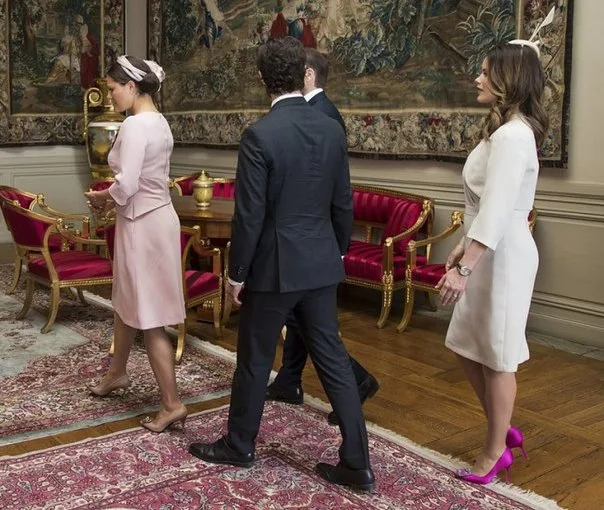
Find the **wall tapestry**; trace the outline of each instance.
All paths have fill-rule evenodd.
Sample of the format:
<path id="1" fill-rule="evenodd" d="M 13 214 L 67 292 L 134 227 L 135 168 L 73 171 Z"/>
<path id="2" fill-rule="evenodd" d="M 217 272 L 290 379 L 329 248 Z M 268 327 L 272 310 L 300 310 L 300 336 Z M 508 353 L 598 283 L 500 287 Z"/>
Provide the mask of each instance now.
<path id="1" fill-rule="evenodd" d="M 82 144 L 82 114 L 83 90 L 95 84 L 96 78 L 102 76 L 109 63 L 123 51 L 124 31 L 124 0 L 0 0 L 0 145 L 48 144 Z"/>
<path id="2" fill-rule="evenodd" d="M 497 44 L 520 36 L 526 38 L 554 4 L 558 7 L 555 22 L 543 31 L 541 51 L 548 78 L 546 95 L 547 107 L 552 119 L 552 127 L 540 156 L 549 165 L 564 166 L 567 159 L 567 144 L 572 18 L 572 1 L 556 0 L 148 0 L 149 31 L 149 56 L 162 64 L 167 74 L 161 95 L 162 107 L 171 124 L 177 143 L 230 148 L 236 147 L 242 130 L 266 111 L 268 101 L 257 75 L 255 63 L 257 45 L 270 36 L 291 35 L 329 55 L 331 69 L 326 91 L 342 112 L 347 125 L 350 152 L 355 155 L 396 158 L 455 160 L 463 158 L 479 139 L 481 122 L 486 110 L 477 106 L 473 81 L 484 55 Z"/>

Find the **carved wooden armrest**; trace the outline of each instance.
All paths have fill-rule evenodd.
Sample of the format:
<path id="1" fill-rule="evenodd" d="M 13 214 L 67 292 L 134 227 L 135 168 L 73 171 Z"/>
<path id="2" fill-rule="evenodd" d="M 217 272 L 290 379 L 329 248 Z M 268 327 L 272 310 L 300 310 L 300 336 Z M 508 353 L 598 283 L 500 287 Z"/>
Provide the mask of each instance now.
<path id="1" fill-rule="evenodd" d="M 57 230 L 63 238 L 78 245 L 107 246 L 106 240 L 102 239 L 92 239 L 88 237 L 81 235 L 80 231 L 64 224 L 64 220 L 60 218 L 56 220 L 56 228 Z"/>
<path id="2" fill-rule="evenodd" d="M 407 266 L 411 268 L 416 267 L 417 248 L 430 245 L 440 241 L 450 236 L 460 228 L 463 223 L 463 213 L 455 210 L 451 215 L 451 223 L 445 230 L 438 234 L 418 241 L 410 241 L 407 246 Z"/>

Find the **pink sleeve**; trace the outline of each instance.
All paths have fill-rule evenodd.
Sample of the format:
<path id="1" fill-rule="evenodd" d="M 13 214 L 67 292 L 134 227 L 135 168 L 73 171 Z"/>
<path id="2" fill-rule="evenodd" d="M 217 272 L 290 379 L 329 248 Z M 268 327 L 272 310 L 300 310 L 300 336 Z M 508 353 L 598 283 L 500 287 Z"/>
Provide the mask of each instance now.
<path id="1" fill-rule="evenodd" d="M 145 132 L 136 123 L 130 122 L 126 119 L 120 128 L 118 136 L 120 141 L 118 159 L 118 168 L 115 177 L 115 181 L 109 188 L 110 195 L 119 206 L 125 205 L 130 197 L 134 195 L 139 189 L 139 180 L 141 173 L 144 160 L 147 138 Z"/>

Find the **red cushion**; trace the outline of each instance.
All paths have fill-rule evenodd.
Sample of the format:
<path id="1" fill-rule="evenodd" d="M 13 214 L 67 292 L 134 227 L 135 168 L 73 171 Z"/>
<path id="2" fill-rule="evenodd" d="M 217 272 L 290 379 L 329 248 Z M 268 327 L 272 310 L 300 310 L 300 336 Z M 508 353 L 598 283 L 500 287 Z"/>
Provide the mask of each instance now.
<path id="1" fill-rule="evenodd" d="M 112 180 L 102 180 L 98 181 L 95 181 L 91 184 L 89 189 L 92 191 L 103 191 L 107 189 L 112 185 L 114 181 Z"/>
<path id="2" fill-rule="evenodd" d="M 233 199 L 235 195 L 235 182 L 215 182 L 213 185 L 213 197 Z"/>
<path id="3" fill-rule="evenodd" d="M 199 177 L 200 173 L 195 174 L 181 178 L 175 180 L 175 182 L 180 188 L 183 196 L 189 196 L 193 194 L 193 182 Z"/>
<path id="4" fill-rule="evenodd" d="M 397 199 L 396 197 L 384 194 L 380 194 L 372 192 L 353 190 L 353 211 L 355 220 L 387 224 L 391 212 Z"/>
<path id="5" fill-rule="evenodd" d="M 108 259 L 89 252 L 79 251 L 67 251 L 63 252 L 52 253 L 50 256 L 59 278 L 61 280 L 86 279 L 93 278 L 112 277 L 112 272 L 111 261 Z M 49 279 L 48 267 L 43 257 L 39 257 L 28 261 L 28 270 L 33 274 Z"/>
<path id="6" fill-rule="evenodd" d="M 220 280 L 218 276 L 210 272 L 191 270 L 187 270 L 185 273 L 185 281 L 187 289 L 187 293 L 188 299 L 193 299 L 210 292 L 219 290 L 220 284 Z"/>
<path id="7" fill-rule="evenodd" d="M 28 209 L 34 199 L 33 197 L 21 193 L 18 189 L 14 188 L 7 188 L 0 189 L 0 197 L 7 200 L 11 202 L 17 200 L 20 206 L 26 209 Z"/>
<path id="8" fill-rule="evenodd" d="M 412 270 L 412 281 L 423 284 L 428 285 L 434 286 L 438 283 L 441 278 L 445 273 L 445 264 L 429 264 L 427 265 L 418 266 Z"/>
<path id="9" fill-rule="evenodd" d="M 423 208 L 421 203 L 411 200 L 401 199 L 397 199 L 394 203 L 387 223 L 384 229 L 382 240 L 382 245 L 387 237 L 392 237 L 405 231 L 413 226 L 419 217 Z M 394 252 L 405 256 L 407 245 L 409 241 L 415 239 L 416 234 L 414 234 L 394 243 Z"/>
<path id="10" fill-rule="evenodd" d="M 59 234 L 58 233 L 54 233 L 49 235 L 48 247 L 50 252 L 54 252 L 61 251 L 64 242 L 67 242 L 68 249 L 74 249 L 74 243 L 69 241 Z"/>
<path id="11" fill-rule="evenodd" d="M 28 217 L 22 209 L 16 208 L 12 208 L 8 206 L 1 207 L 6 223 L 10 230 L 16 244 L 21 245 L 41 248 L 43 245 L 44 237 L 48 229 L 55 225 L 51 219 L 46 220 Z"/>
<path id="12" fill-rule="evenodd" d="M 351 244 L 348 252 L 343 259 L 346 275 L 352 277 L 381 282 L 383 271 L 382 263 L 383 253 L 383 247 L 379 245 L 353 240 Z M 405 262 L 405 256 L 401 255 L 395 253 L 393 258 L 394 274 L 394 280 L 399 281 L 404 280 L 406 267 Z M 426 262 L 425 257 L 417 256 L 417 263 L 422 264 Z"/>

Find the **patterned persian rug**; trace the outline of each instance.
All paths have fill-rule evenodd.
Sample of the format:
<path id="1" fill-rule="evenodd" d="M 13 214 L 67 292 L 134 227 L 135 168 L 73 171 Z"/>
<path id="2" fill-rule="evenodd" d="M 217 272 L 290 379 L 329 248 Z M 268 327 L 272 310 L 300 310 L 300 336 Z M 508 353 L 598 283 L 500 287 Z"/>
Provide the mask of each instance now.
<path id="1" fill-rule="evenodd" d="M 91 396 L 86 386 L 103 375 L 111 362 L 107 352 L 112 331 L 113 315 L 109 308 L 90 302 L 88 306 L 62 297 L 58 318 L 49 334 L 40 334 L 40 328 L 44 325 L 48 295 L 44 288 L 36 292 L 34 303 L 37 309 L 32 308 L 24 320 L 15 320 L 16 313 L 21 309 L 24 292 L 21 286 L 14 297 L 0 294 L 0 445 L 13 443 L 126 418 L 158 409 L 159 403 L 159 392 L 144 350 L 142 339 L 136 343 L 129 360 L 129 373 L 132 383 L 125 395 L 100 398 Z M 227 351 L 189 335 L 182 363 L 176 370 L 180 394 L 186 404 L 229 395 L 234 365 Z M 11 275 L 12 266 L 1 266 L 0 271 L 0 288 L 5 288 Z"/>
<path id="2" fill-rule="evenodd" d="M 187 445 L 194 440 L 214 441 L 224 430 L 227 411 L 226 407 L 203 412 L 188 420 L 184 431 L 173 430 L 157 435 L 139 427 L 107 436 L 17 457 L 0 460 L 0 492 L 4 507 L 24 509 L 43 508 L 87 509 L 100 508 L 179 510 L 207 508 L 260 510 L 269 509 L 472 509 L 558 509 L 555 502 L 501 483 L 486 487 L 475 486 L 457 480 L 452 474 L 453 461 L 409 443 L 405 439 L 370 426 L 370 453 L 377 482 L 374 494 L 362 494 L 325 482 L 313 472 L 315 462 L 322 461 L 336 463 L 340 439 L 337 429 L 326 424 L 325 412 L 311 407 L 270 403 L 266 407 L 257 446 L 255 465 L 249 469 L 204 463 L 187 453 Z"/>

